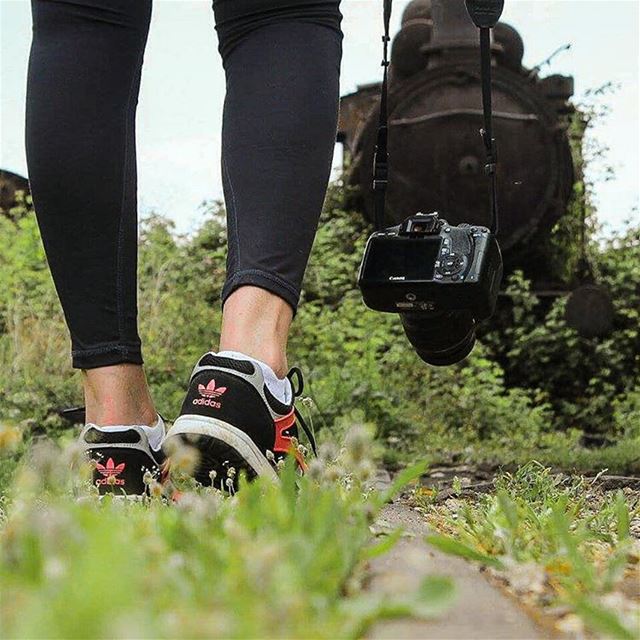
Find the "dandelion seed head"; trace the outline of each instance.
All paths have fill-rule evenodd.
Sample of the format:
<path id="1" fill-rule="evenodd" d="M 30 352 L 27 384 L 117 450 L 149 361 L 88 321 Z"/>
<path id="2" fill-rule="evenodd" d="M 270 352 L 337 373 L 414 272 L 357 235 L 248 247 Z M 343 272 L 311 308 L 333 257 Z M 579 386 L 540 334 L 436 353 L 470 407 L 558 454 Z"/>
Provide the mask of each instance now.
<path id="1" fill-rule="evenodd" d="M 365 481 L 369 479 L 373 476 L 375 472 L 375 468 L 373 464 L 370 460 L 366 459 L 361 461 L 358 465 L 356 469 L 356 473 L 359 479 Z"/>
<path id="2" fill-rule="evenodd" d="M 318 454 L 319 458 L 325 462 L 325 463 L 332 462 L 337 458 L 339 452 L 337 447 L 334 442 L 330 441 L 322 444 L 319 449 Z"/>
<path id="3" fill-rule="evenodd" d="M 345 440 L 345 449 L 352 460 L 356 463 L 361 462 L 364 458 L 369 447 L 370 441 L 370 437 L 366 429 L 363 425 L 354 425 L 347 434 Z"/>
<path id="4" fill-rule="evenodd" d="M 153 479 L 149 485 L 149 493 L 152 498 L 158 498 L 162 497 L 163 493 L 163 486 L 158 482 Z"/>
<path id="5" fill-rule="evenodd" d="M 50 580 L 56 580 L 62 578 L 67 572 L 66 566 L 60 558 L 56 557 L 50 557 L 46 559 L 43 568 L 43 572 L 46 578 Z"/>
<path id="6" fill-rule="evenodd" d="M 319 482 L 323 479 L 325 471 L 325 464 L 321 460 L 317 459 L 312 459 L 308 465 L 307 475 L 312 481 Z"/>
<path id="7" fill-rule="evenodd" d="M 87 456 L 83 447 L 79 442 L 74 442 L 74 443 L 65 448 L 63 457 L 66 463 L 70 468 L 75 469 L 79 468 L 87 464 Z"/>
<path id="8" fill-rule="evenodd" d="M 174 552 L 169 555 L 166 560 L 167 565 L 170 571 L 178 571 L 184 568 L 185 564 L 185 557 L 182 553 Z"/>
<path id="9" fill-rule="evenodd" d="M 39 442 L 33 447 L 32 460 L 34 469 L 38 475 L 41 483 L 45 485 L 54 486 L 59 486 L 68 476 L 69 471 L 67 466 L 60 464 L 60 457 L 61 451 L 52 441 L 45 441 Z"/>
<path id="10" fill-rule="evenodd" d="M 171 462 L 171 470 L 181 472 L 187 475 L 191 475 L 197 466 L 200 460 L 200 456 L 198 450 L 194 447 L 180 443 L 179 445 L 175 443 L 170 447 L 169 454 Z"/>
<path id="11" fill-rule="evenodd" d="M 325 474 L 325 478 L 330 482 L 335 482 L 339 480 L 342 475 L 342 471 L 338 466 L 333 465 L 326 468 Z"/>
<path id="12" fill-rule="evenodd" d="M 249 533 L 245 527 L 240 525 L 233 517 L 227 517 L 223 524 L 223 529 L 225 534 L 231 539 L 239 541 L 247 541 L 249 537 Z"/>

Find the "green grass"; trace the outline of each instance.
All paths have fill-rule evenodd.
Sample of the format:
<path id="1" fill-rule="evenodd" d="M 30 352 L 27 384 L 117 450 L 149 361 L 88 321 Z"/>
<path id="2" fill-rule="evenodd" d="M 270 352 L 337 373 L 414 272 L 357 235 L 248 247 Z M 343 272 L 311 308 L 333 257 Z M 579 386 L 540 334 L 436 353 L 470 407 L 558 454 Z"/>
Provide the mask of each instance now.
<path id="1" fill-rule="evenodd" d="M 301 480 L 292 466 L 283 469 L 279 484 L 263 479 L 241 488 L 231 499 L 212 489 L 191 487 L 176 504 L 164 498 L 158 485 L 150 487 L 155 497 L 139 503 L 108 497 L 99 501 L 88 488 L 88 470 L 75 446 L 62 450 L 49 443 L 35 447 L 29 464 L 19 469 L 9 494 L 2 499 L 0 517 L 0 636 L 8 637 L 102 638 L 106 637 L 325 638 L 358 638 L 375 619 L 388 616 L 433 614 L 450 601 L 452 587 L 448 582 L 433 578 L 410 601 L 386 601 L 360 592 L 360 581 L 367 558 L 387 550 L 387 543 L 372 547 L 370 525 L 387 496 L 371 493 L 363 485 L 371 464 L 360 455 L 368 439 L 356 431 L 337 455 L 325 448 L 322 458 L 313 461 L 309 475 Z M 424 469 L 418 466 L 404 475 L 392 491 Z"/>
<path id="2" fill-rule="evenodd" d="M 599 491 L 596 484 L 581 478 L 567 479 L 532 461 L 513 474 L 505 474 L 497 480 L 495 493 L 473 501 L 454 501 L 454 505 L 436 506 L 422 502 L 429 520 L 441 533 L 430 537 L 429 542 L 440 550 L 484 564 L 510 585 L 513 591 L 532 605 L 550 611 L 562 606 L 563 617 L 575 616 L 584 628 L 601 636 L 632 640 L 640 627 L 640 602 L 625 595 L 624 584 L 640 580 L 638 566 L 640 544 L 630 533 L 631 520 L 640 517 L 638 495 L 628 499 L 622 490 L 613 495 Z"/>

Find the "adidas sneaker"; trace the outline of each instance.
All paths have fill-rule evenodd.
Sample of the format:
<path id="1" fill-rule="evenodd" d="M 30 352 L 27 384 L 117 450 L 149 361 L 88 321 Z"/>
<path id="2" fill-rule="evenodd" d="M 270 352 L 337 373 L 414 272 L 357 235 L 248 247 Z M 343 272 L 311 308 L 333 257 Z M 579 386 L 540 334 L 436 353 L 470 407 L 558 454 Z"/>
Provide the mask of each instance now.
<path id="1" fill-rule="evenodd" d="M 302 391 L 303 384 L 301 372 L 295 368 L 290 371 L 288 377 L 291 382 L 297 381 L 290 403 L 286 404 L 275 398 L 265 383 L 264 372 L 253 361 L 220 356 L 214 353 L 207 353 L 199 361 L 192 372 L 188 391 L 179 416 L 169 431 L 163 445 L 166 454 L 170 457 L 173 450 L 183 444 L 195 447 L 200 455 L 193 475 L 200 484 L 226 488 L 229 477 L 235 486 L 240 472 L 244 471 L 250 480 L 258 476 L 276 477 L 277 462 L 290 453 L 294 455 L 301 471 L 307 469 L 301 447 L 294 447 L 298 434 L 298 424 L 303 428 L 315 453 L 315 440 L 294 406 L 294 400 Z M 232 467 L 237 474 L 228 472 Z"/>
<path id="2" fill-rule="evenodd" d="M 148 471 L 155 480 L 163 481 L 163 464 L 165 457 L 160 446 L 165 432 L 163 419 L 159 417 L 155 427 L 131 426 L 103 428 L 92 424 L 87 424 L 80 434 L 79 441 L 88 455 L 95 463 L 93 474 L 93 481 L 101 495 L 109 493 L 119 495 L 142 495 L 146 493 L 145 475 Z"/>

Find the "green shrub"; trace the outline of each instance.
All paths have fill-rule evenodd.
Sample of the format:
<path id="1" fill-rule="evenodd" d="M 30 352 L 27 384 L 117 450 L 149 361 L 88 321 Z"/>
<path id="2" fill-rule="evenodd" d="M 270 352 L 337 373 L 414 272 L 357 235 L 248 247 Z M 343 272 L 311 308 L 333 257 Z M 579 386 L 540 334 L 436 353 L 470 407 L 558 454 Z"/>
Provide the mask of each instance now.
<path id="1" fill-rule="evenodd" d="M 578 428 L 592 432 L 612 433 L 614 399 L 632 389 L 637 383 L 640 370 L 640 333 L 638 324 L 640 311 L 640 229 L 631 229 L 618 239 L 607 242 L 596 258 L 602 284 L 610 291 L 615 307 L 614 327 L 610 335 L 601 338 L 585 339 L 566 324 L 564 317 L 566 298 L 558 299 L 545 314 L 539 314 L 540 303 L 530 292 L 530 286 L 518 272 L 508 280 L 507 286 L 513 305 L 502 331 L 488 334 L 485 339 L 504 366 L 508 385 L 541 390 L 546 394 L 558 417 L 558 428 Z"/>
<path id="2" fill-rule="evenodd" d="M 508 312 L 488 323 L 474 353 L 463 363 L 443 370 L 424 365 L 407 343 L 397 315 L 375 313 L 364 307 L 354 282 L 369 229 L 358 213 L 342 210 L 343 188 L 339 183 L 330 190 L 304 283 L 301 303 L 290 339 L 290 361 L 303 367 L 306 374 L 306 412 L 317 428 L 337 428 L 348 415 L 375 426 L 385 460 L 391 465 L 416 456 L 447 457 L 455 453 L 507 464 L 535 454 L 543 459 L 558 460 L 558 451 L 578 453 L 581 431 L 599 431 L 624 442 L 636 443 L 640 422 L 637 406 L 639 361 L 640 245 L 637 229 L 602 245 L 596 254 L 599 273 L 611 291 L 616 308 L 615 331 L 609 338 L 584 340 L 564 324 L 562 300 L 545 312 L 520 274 L 513 274 L 507 285 L 513 304 Z M 141 223 L 139 260 L 139 315 L 148 375 L 159 410 L 170 419 L 178 412 L 191 367 L 199 355 L 217 344 L 221 312 L 218 294 L 224 280 L 226 241 L 223 207 L 218 203 L 211 206 L 200 228 L 192 235 L 178 236 L 169 220 L 153 215 Z M 34 433 L 64 429 L 54 409 L 82 402 L 78 375 L 70 369 L 68 338 L 32 212 L 24 209 L 14 220 L 0 218 L 4 242 L 0 252 L 0 418 Z M 631 460 L 635 445 L 621 457 L 615 452 L 617 470 Z"/>

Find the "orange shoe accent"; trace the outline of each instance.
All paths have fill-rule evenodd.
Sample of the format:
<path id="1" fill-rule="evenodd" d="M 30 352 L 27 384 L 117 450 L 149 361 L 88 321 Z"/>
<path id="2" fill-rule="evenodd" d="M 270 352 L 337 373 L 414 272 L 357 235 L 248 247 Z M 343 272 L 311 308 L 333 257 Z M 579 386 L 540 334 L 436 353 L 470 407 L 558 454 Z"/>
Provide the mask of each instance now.
<path id="1" fill-rule="evenodd" d="M 307 466 L 304 457 L 300 451 L 293 447 L 291 437 L 283 435 L 283 432 L 290 428 L 295 424 L 296 420 L 293 409 L 289 414 L 274 421 L 275 429 L 275 441 L 273 449 L 275 453 L 283 453 L 288 454 L 293 452 L 295 458 L 299 466 L 303 472 L 307 472 Z"/>

